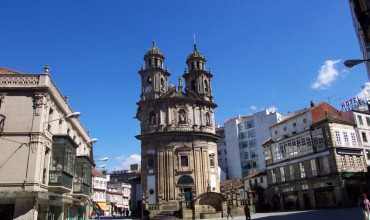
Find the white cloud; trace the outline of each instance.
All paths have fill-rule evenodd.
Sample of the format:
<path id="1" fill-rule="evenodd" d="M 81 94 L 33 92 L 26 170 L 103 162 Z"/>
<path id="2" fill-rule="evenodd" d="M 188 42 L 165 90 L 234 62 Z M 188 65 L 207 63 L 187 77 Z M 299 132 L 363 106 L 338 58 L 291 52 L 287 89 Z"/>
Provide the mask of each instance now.
<path id="1" fill-rule="evenodd" d="M 341 72 L 337 69 L 335 65 L 341 61 L 339 60 L 326 60 L 322 66 L 321 66 L 319 72 L 318 70 L 318 75 L 314 83 L 312 83 L 311 88 L 314 89 L 321 89 L 329 87 L 337 78 Z"/>
<path id="2" fill-rule="evenodd" d="M 370 82 L 366 82 L 364 86 L 363 86 L 361 91 L 357 94 L 357 98 L 358 96 L 361 100 L 362 99 L 366 100 L 370 98 Z"/>
<path id="3" fill-rule="evenodd" d="M 127 170 L 129 169 L 131 164 L 139 163 L 138 164 L 140 165 L 141 160 L 141 156 L 138 154 L 133 154 L 127 157 L 121 157 L 123 156 L 116 157 L 117 159 L 119 158 L 122 160 L 119 162 L 119 166 L 116 167 L 115 170 Z"/>
<path id="4" fill-rule="evenodd" d="M 253 105 L 252 104 L 249 108 L 251 109 L 249 110 L 256 111 L 257 110 L 257 106 Z"/>

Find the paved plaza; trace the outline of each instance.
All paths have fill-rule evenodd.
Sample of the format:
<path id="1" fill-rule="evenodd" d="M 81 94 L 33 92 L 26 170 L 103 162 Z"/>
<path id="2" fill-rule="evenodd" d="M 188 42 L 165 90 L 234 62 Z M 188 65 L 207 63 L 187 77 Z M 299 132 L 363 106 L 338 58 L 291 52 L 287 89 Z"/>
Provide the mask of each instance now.
<path id="1" fill-rule="evenodd" d="M 259 213 L 252 215 L 252 219 L 267 220 L 329 220 L 333 219 L 338 220 L 362 220 L 361 211 L 359 208 L 349 208 L 347 209 L 338 209 L 316 210 L 303 211 L 287 212 L 261 213 Z M 238 216 L 240 217 L 234 217 L 233 220 L 244 220 L 245 217 Z M 112 219 L 110 218 L 100 218 L 103 219 Z M 227 218 L 222 218 L 225 219 Z M 119 219 L 114 219 L 117 220 Z M 212 219 L 215 220 L 217 219 Z"/>

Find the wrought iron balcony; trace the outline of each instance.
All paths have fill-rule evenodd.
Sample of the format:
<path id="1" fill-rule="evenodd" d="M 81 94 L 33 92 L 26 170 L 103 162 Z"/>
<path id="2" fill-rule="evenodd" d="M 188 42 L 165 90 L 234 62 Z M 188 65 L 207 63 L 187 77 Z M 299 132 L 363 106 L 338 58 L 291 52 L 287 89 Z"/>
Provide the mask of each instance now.
<path id="1" fill-rule="evenodd" d="M 70 175 L 65 172 L 61 171 L 50 170 L 49 173 L 49 185 L 51 186 L 58 187 L 62 187 L 70 189 L 72 189 L 72 186 L 73 176 Z"/>

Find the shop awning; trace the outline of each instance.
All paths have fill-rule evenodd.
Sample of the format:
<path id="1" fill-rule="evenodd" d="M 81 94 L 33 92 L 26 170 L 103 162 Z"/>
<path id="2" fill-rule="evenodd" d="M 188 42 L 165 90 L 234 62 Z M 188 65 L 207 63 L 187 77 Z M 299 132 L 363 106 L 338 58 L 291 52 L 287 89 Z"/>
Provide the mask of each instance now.
<path id="1" fill-rule="evenodd" d="M 109 211 L 109 208 L 107 204 L 105 203 L 107 202 L 97 202 L 97 204 L 101 210 L 105 211 Z"/>

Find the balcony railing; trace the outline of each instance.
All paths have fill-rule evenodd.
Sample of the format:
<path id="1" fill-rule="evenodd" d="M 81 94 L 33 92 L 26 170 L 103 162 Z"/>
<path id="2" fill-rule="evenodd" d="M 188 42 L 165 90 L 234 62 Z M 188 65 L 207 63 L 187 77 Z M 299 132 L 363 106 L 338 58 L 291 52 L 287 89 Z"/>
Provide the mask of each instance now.
<path id="1" fill-rule="evenodd" d="M 79 194 L 90 195 L 91 193 L 91 188 L 90 186 L 83 183 L 78 183 L 78 182 L 73 184 L 73 192 Z"/>
<path id="2" fill-rule="evenodd" d="M 71 189 L 72 189 L 72 186 L 73 176 L 70 175 L 62 171 L 58 171 L 50 170 L 49 173 L 49 185 L 54 186 L 58 186 L 65 187 Z"/>

